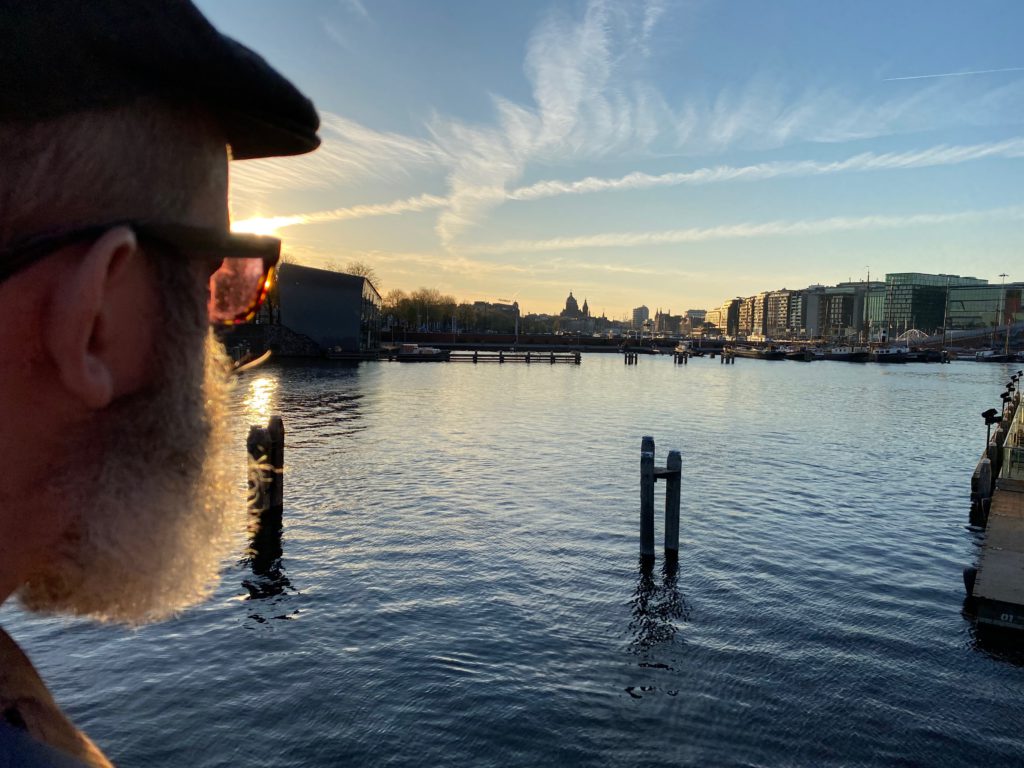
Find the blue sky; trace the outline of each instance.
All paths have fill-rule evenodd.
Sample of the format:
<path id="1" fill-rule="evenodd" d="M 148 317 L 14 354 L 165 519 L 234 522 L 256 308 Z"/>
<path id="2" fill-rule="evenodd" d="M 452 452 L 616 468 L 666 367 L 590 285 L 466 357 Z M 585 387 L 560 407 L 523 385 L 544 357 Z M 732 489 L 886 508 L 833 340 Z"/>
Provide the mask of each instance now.
<path id="1" fill-rule="evenodd" d="M 947 272 L 1018 281 L 1024 214 L 1024 54 L 1019 44 L 1024 2 L 901 2 L 652 0 L 606 1 L 200 0 L 199 6 L 221 30 L 259 51 L 315 100 L 323 120 L 323 148 L 307 157 L 243 162 L 233 166 L 232 215 L 242 228 L 280 233 L 290 259 L 317 266 L 364 260 L 379 273 L 383 291 L 431 286 L 470 301 L 516 297 L 526 312 L 558 311 L 570 289 L 599 313 L 619 318 L 639 304 L 675 311 L 716 306 L 729 297 L 901 271 Z"/>

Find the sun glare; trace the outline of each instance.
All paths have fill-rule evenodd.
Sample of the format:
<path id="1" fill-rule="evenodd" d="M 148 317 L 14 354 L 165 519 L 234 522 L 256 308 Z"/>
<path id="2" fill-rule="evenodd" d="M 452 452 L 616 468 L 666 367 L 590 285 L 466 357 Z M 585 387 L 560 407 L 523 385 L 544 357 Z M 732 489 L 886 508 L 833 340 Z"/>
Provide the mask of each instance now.
<path id="1" fill-rule="evenodd" d="M 278 217 L 254 217 L 233 222 L 231 226 L 232 232 L 238 233 L 262 235 L 277 236 L 280 229 L 302 223 L 304 219 L 300 216 L 282 216 Z"/>

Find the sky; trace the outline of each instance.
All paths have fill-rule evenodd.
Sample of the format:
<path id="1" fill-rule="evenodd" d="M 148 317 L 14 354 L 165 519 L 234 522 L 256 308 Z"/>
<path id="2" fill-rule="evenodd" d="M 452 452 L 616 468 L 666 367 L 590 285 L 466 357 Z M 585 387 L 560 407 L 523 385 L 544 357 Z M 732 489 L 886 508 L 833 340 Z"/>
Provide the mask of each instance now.
<path id="1" fill-rule="evenodd" d="M 1024 51 L 1019 44 L 1024 2 L 777 0 L 198 0 L 197 4 L 221 31 L 255 49 L 313 99 L 321 115 L 323 147 L 304 157 L 234 162 L 230 203 L 236 228 L 282 236 L 287 259 L 313 266 L 341 266 L 359 260 L 375 268 L 382 292 L 430 287 L 468 301 L 517 300 L 523 312 L 557 313 L 570 291 L 594 313 L 620 319 L 640 304 L 678 314 L 762 291 L 882 277 L 889 272 L 940 272 L 1024 282 L 1021 262 L 1024 209 Z"/>

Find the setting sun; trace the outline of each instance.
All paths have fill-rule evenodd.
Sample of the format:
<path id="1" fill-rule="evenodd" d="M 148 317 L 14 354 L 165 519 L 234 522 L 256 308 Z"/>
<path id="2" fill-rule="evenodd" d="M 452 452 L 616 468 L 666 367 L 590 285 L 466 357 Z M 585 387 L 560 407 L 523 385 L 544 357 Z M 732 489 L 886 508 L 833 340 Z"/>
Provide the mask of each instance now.
<path id="1" fill-rule="evenodd" d="M 232 232 L 249 234 L 278 236 L 280 229 L 302 223 L 305 217 L 299 216 L 282 216 L 280 217 L 253 217 L 233 222 L 231 226 Z"/>

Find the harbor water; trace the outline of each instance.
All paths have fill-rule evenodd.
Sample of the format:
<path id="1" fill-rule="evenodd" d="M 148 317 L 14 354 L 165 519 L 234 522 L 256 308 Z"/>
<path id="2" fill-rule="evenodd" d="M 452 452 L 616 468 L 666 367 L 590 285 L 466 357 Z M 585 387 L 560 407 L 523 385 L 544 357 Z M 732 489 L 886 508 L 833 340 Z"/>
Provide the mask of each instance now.
<path id="1" fill-rule="evenodd" d="M 980 413 L 997 402 L 1011 368 L 999 364 L 892 365 L 692 359 L 686 367 L 652 356 L 625 367 L 620 356 L 586 354 L 581 366 L 366 363 L 357 366 L 265 367 L 241 378 L 237 395 L 243 422 L 260 423 L 280 412 L 287 430 L 282 568 L 257 576 L 242 555 L 224 564 L 224 580 L 213 599 L 169 622 L 135 631 L 25 615 L 9 605 L 0 622 L 26 649 L 72 717 L 122 766 L 553 765 L 866 765 L 1013 765 L 1024 755 L 1024 653 L 981 641 L 963 611 L 962 568 L 975 560 L 981 535 L 968 529 L 969 480 L 986 436 Z M 644 570 L 638 562 L 639 448 L 646 434 L 656 437 L 659 465 L 672 447 L 684 456 L 679 569 Z"/>

